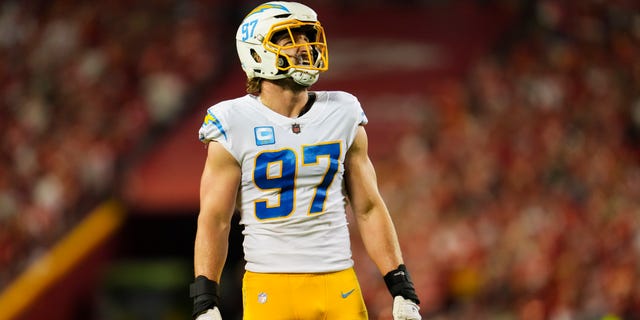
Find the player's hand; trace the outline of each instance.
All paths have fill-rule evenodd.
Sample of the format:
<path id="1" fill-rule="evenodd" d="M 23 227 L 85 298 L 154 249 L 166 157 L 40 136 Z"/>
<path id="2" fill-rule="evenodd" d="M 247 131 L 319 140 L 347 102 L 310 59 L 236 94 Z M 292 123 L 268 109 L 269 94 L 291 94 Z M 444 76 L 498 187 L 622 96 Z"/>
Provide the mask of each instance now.
<path id="1" fill-rule="evenodd" d="M 195 319 L 197 320 L 222 320 L 221 315 L 219 311 L 218 307 L 214 307 L 214 309 L 210 309 L 206 312 L 200 315 Z"/>
<path id="2" fill-rule="evenodd" d="M 396 296 L 394 299 L 392 315 L 394 320 L 422 320 L 421 316 L 419 313 L 419 306 L 414 302 L 412 300 L 406 299 L 401 296 Z"/>

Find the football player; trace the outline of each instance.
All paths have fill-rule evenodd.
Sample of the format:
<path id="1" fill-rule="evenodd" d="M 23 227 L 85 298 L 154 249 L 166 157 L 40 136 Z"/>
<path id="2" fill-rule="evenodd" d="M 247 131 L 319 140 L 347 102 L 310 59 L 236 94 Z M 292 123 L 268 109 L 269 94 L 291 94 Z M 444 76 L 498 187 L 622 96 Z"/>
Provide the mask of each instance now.
<path id="1" fill-rule="evenodd" d="M 403 260 L 394 225 L 377 187 L 376 173 L 368 155 L 368 141 L 364 126 L 368 121 L 356 97 L 343 91 L 308 91 L 322 72 L 328 70 L 329 62 L 325 33 L 313 9 L 296 2 L 269 2 L 257 7 L 244 18 L 236 33 L 237 52 L 243 69 L 247 75 L 247 95 L 218 103 L 208 109 L 199 133 L 199 139 L 209 146 L 201 180 L 200 206 L 194 252 L 195 279 L 190 288 L 190 295 L 194 300 L 193 318 L 200 320 L 220 319 L 218 287 L 227 253 L 230 223 L 235 207 L 239 209 L 244 230 L 243 247 L 246 263 L 242 287 L 244 319 L 368 319 L 367 311 L 353 265 L 345 206 L 350 205 L 368 254 L 377 266 L 392 296 L 394 319 L 420 319 L 418 296 Z"/>

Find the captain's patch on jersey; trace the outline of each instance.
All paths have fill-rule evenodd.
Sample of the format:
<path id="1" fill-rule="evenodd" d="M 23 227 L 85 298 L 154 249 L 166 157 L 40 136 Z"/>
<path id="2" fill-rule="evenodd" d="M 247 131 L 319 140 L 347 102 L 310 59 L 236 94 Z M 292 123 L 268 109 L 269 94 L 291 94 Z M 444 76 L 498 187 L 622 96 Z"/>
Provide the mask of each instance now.
<path id="1" fill-rule="evenodd" d="M 275 139 L 274 128 L 270 126 L 264 126 L 260 127 L 255 127 L 254 130 L 256 145 L 259 146 L 274 144 L 275 144 Z"/>

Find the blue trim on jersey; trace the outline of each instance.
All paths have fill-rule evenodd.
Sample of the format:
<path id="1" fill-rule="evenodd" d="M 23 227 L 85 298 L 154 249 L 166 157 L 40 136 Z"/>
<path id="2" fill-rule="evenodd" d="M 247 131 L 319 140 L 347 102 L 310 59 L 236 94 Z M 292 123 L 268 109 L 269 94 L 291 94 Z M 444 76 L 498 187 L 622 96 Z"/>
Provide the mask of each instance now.
<path id="1" fill-rule="evenodd" d="M 228 140 L 227 137 L 226 133 L 222 125 L 215 115 L 210 111 L 208 109 L 203 125 L 206 125 L 210 123 L 215 125 L 222 135 L 224 136 L 225 140 Z"/>

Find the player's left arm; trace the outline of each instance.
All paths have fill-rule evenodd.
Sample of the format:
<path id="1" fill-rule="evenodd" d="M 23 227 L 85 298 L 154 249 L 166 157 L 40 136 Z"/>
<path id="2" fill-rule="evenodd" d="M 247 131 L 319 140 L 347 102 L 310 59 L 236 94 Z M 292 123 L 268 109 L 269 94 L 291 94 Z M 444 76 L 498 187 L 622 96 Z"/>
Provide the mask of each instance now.
<path id="1" fill-rule="evenodd" d="M 362 235 L 363 242 L 368 253 L 380 271 L 385 274 L 404 262 L 394 226 L 388 210 L 378 189 L 375 169 L 368 155 L 368 139 L 364 127 L 359 126 L 354 142 L 348 151 L 345 163 L 345 175 L 347 190 L 351 207 Z"/>
<path id="2" fill-rule="evenodd" d="M 419 301 L 407 269 L 404 264 L 398 239 L 395 228 L 387 207 L 379 191 L 375 169 L 368 155 L 368 140 L 365 128 L 360 125 L 353 143 L 347 153 L 345 164 L 345 175 L 347 190 L 351 206 L 367 252 L 382 274 L 389 290 L 394 298 L 400 296 L 408 302 L 413 301 L 418 305 Z M 394 319 L 419 319 L 416 308 L 414 317 L 396 317 L 396 311 L 404 310 L 404 306 L 396 307 L 394 302 Z"/>

